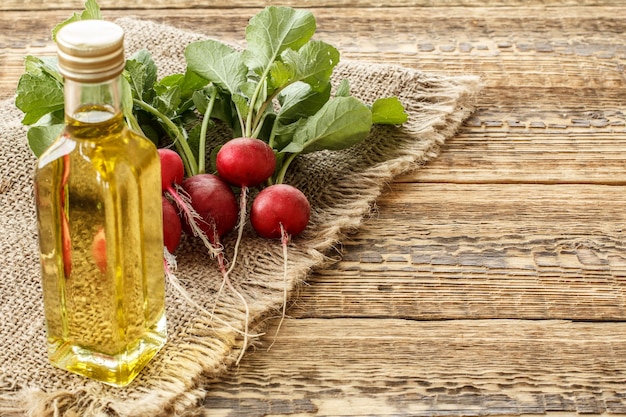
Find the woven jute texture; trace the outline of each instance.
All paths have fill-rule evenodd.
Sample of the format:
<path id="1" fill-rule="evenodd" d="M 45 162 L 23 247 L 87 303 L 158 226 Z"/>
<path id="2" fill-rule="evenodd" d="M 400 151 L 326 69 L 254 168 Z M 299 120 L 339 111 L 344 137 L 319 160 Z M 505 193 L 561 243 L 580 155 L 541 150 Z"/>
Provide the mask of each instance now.
<path id="1" fill-rule="evenodd" d="M 26 143 L 26 130 L 20 123 L 22 115 L 10 99 L 0 103 L 0 246 L 2 269 L 0 286 L 0 416 L 141 416 L 180 415 L 195 407 L 203 395 L 202 380 L 217 378 L 235 362 L 243 343 L 239 331 L 244 325 L 244 309 L 239 299 L 230 291 L 223 291 L 215 310 L 220 323 L 212 322 L 168 283 L 167 304 L 169 340 L 164 348 L 131 385 L 123 389 L 110 387 L 54 368 L 47 361 L 32 180 L 35 160 Z M 302 189 L 311 201 L 312 219 L 305 232 L 289 244 L 287 287 L 291 296 L 312 270 L 329 262 L 328 254 L 347 233 L 353 232 L 370 212 L 374 202 L 394 176 L 417 168 L 436 156 L 445 140 L 455 134 L 463 121 L 473 110 L 473 101 L 480 84 L 478 78 L 427 73 L 401 67 L 343 60 L 334 72 L 334 81 L 349 78 L 353 94 L 369 104 L 377 97 L 398 96 L 409 112 L 409 121 L 401 127 L 375 127 L 365 142 L 345 151 L 313 153 L 301 158 L 285 181 Z M 280 242 L 256 238 L 248 226 L 244 234 L 237 265 L 230 277 L 249 303 L 252 333 L 261 331 L 265 318 L 279 315 L 283 300 L 283 257 Z M 204 36 L 147 21 L 126 18 L 116 21 L 125 29 L 127 55 L 145 48 L 152 53 L 162 76 L 184 71 L 183 46 Z M 219 270 L 200 242 L 186 237 L 177 253 L 177 277 L 192 299 L 201 306 L 210 310 L 221 282 Z M 231 256 L 235 237 L 233 233 L 224 240 L 226 257 Z"/>

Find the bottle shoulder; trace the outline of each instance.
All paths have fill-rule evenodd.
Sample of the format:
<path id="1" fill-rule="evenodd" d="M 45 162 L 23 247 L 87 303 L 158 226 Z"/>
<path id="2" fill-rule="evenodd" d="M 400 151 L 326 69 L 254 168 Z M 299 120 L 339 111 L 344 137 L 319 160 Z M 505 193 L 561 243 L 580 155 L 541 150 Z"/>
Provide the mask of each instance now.
<path id="1" fill-rule="evenodd" d="M 156 145 L 149 139 L 124 125 L 119 131 L 100 136 L 95 136 L 83 137 L 74 135 L 72 129 L 66 127 L 59 136 L 39 157 L 39 164 L 45 164 L 52 160 L 57 159 L 75 152 L 79 152 L 84 155 L 89 155 L 93 153 L 103 153 L 112 156 L 116 154 L 118 156 L 122 155 L 126 152 L 143 152 L 154 155 L 158 157 Z"/>

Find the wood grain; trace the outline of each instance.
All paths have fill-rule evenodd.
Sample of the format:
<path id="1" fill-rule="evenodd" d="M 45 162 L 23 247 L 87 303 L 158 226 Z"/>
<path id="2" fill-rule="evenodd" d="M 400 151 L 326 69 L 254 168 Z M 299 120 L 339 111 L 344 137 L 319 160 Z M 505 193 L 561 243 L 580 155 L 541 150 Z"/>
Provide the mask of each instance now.
<path id="1" fill-rule="evenodd" d="M 426 184 L 397 183 L 377 202 L 378 211 L 360 228 L 359 233 L 344 240 L 342 260 L 331 267 L 317 272 L 290 311 L 293 317 L 321 318 L 356 317 L 388 317 L 424 320 L 507 318 L 593 320 L 622 320 L 626 315 L 624 300 L 626 261 L 624 234 L 626 196 L 622 187 L 572 184 L 550 185 L 522 184 Z"/>
<path id="2" fill-rule="evenodd" d="M 212 416 L 238 416 L 243 411 L 250 416 L 414 416 L 543 415 L 555 411 L 571 414 L 624 414 L 626 409 L 623 387 L 626 365 L 626 323 L 576 323 L 564 321 L 484 320 L 420 321 L 392 319 L 287 320 L 270 351 L 263 348 L 247 356 L 244 367 L 211 384 L 204 405 Z"/>
<path id="3" fill-rule="evenodd" d="M 343 58 L 393 63 L 427 71 L 480 75 L 484 84 L 475 113 L 443 148 L 440 156 L 421 169 L 396 179 L 377 203 L 375 213 L 331 255 L 339 261 L 312 274 L 291 305 L 289 316 L 270 351 L 276 321 L 257 349 L 246 356 L 240 366 L 220 380 L 208 381 L 204 410 L 214 416 L 383 416 L 626 415 L 626 297 L 625 213 L 626 201 L 626 98 L 625 59 L 626 7 L 622 1 L 453 0 L 442 3 L 431 0 L 350 1 L 304 0 L 284 3 L 313 9 L 318 22 L 317 37 L 338 46 Z M 82 6 L 82 0 L 3 0 L 0 13 L 0 98 L 13 95 L 25 54 L 54 54 L 49 28 Z M 243 26 L 265 2 L 254 0 L 140 0 L 131 4 L 121 0 L 101 0 L 105 15 L 112 19 L 129 14 L 243 44 Z"/>
<path id="4" fill-rule="evenodd" d="M 626 125 L 624 113 L 619 110 L 626 92 L 623 81 L 626 47 L 614 35 L 625 29 L 616 9 L 610 7 L 594 8 L 594 19 L 579 19 L 588 9 L 584 7 L 557 9 L 495 7 L 476 9 L 434 8 L 425 9 L 412 8 L 402 11 L 395 8 L 375 9 L 377 31 L 370 30 L 372 9 L 321 9 L 315 12 L 319 22 L 318 36 L 339 46 L 344 58 L 394 63 L 430 71 L 441 71 L 452 74 L 476 74 L 483 78 L 485 86 L 478 104 L 479 110 L 429 170 L 421 170 L 418 177 L 404 177 L 402 181 L 505 182 L 591 182 L 603 184 L 623 184 L 625 180 L 621 160 L 615 150 L 624 148 L 622 133 Z M 23 13 L 4 12 L 0 17 L 0 26 L 13 28 L 0 34 L 0 44 L 11 47 L 0 56 L 0 90 L 5 98 L 13 93 L 21 73 L 24 54 L 53 55 L 55 49 L 48 39 L 51 24 L 33 24 L 32 17 Z M 192 10 L 169 11 L 131 10 L 132 14 L 206 33 L 231 42 L 242 43 L 242 29 L 252 11 L 224 9 L 210 12 L 216 18 L 209 30 L 204 23 L 205 17 Z M 44 13 L 43 21 L 60 21 L 68 13 L 57 11 Z M 128 11 L 113 10 L 104 12 L 114 18 L 125 15 Z M 559 40 L 563 33 L 568 33 L 572 40 Z M 18 36 L 28 30 L 28 38 Z M 501 16 L 516 16 L 500 20 Z"/>

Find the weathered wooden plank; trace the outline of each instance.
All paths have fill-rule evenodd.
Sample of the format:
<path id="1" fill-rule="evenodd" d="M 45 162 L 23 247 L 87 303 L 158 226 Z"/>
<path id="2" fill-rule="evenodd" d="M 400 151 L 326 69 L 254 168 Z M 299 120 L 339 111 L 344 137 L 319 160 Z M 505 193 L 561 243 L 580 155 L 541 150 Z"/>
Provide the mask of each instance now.
<path id="1" fill-rule="evenodd" d="M 607 185 L 624 185 L 626 181 L 626 173 L 623 169 L 623 150 L 626 144 L 622 127 L 603 130 L 585 127 L 586 133 L 565 127 L 570 121 L 564 120 L 564 128 L 518 128 L 509 126 L 503 121 L 501 127 L 485 128 L 466 127 L 456 136 L 447 143 L 437 159 L 429 163 L 428 169 L 423 169 L 397 179 L 398 182 L 444 182 L 467 183 L 521 183 L 566 184 L 581 183 Z M 545 121 L 535 119 L 534 123 L 546 125 Z M 507 116 L 501 115 L 501 120 L 505 120 Z"/>
<path id="2" fill-rule="evenodd" d="M 98 2 L 102 8 L 119 8 L 123 9 L 136 8 L 166 9 L 177 8 L 238 8 L 261 7 L 277 3 L 266 0 L 136 0 L 130 4 L 123 0 L 99 0 Z M 363 7 L 434 7 L 441 6 L 441 2 L 434 0 L 345 0 L 340 1 L 334 0 L 284 0 L 279 4 L 302 8 L 323 7 L 331 8 L 348 7 L 354 8 Z M 62 8 L 67 9 L 82 9 L 85 0 L 32 0 L 25 2 L 18 0 L 4 0 L 0 5 L 0 10 L 53 10 Z M 504 6 L 508 7 L 517 6 L 544 6 L 546 1 L 540 0 L 447 0 L 446 5 L 450 7 L 491 7 Z M 622 6 L 621 0 L 552 0 L 550 6 Z"/>
<path id="3" fill-rule="evenodd" d="M 246 356 L 239 367 L 224 378 L 207 386 L 208 394 L 203 405 L 212 416 L 276 416 L 280 415 L 317 416 L 418 416 L 541 415 L 551 412 L 602 414 L 626 413 L 626 400 L 623 393 L 623 383 L 626 376 L 626 323 L 577 323 L 565 321 L 483 320 L 456 320 L 441 322 L 381 319 L 303 319 L 286 321 L 270 351 L 262 347 Z M 265 338 L 266 347 L 273 339 L 273 334 Z"/>
<path id="4" fill-rule="evenodd" d="M 379 50 L 393 50 L 400 43 L 416 41 L 420 51 L 427 52 L 438 49 L 445 53 L 455 52 L 479 54 L 489 52 L 496 54 L 519 50 L 525 52 L 593 53 L 604 50 L 602 56 L 607 56 L 612 50 L 623 51 L 624 45 L 618 38 L 625 24 L 619 16 L 625 7 L 566 7 L 527 6 L 523 7 L 445 7 L 323 8 L 314 10 L 318 23 L 318 34 L 331 33 L 345 41 L 348 45 L 367 39 L 372 40 L 370 44 L 358 45 L 366 48 L 376 44 L 379 39 Z M 231 7 L 205 11 L 196 9 L 148 10 L 139 7 L 130 9 L 106 9 L 102 12 L 107 19 L 132 15 L 169 23 L 209 34 L 236 33 L 242 34 L 247 20 L 257 11 Z M 0 36 L 17 38 L 26 33 L 30 36 L 39 33 L 47 35 L 50 27 L 72 13 L 55 7 L 48 11 L 40 7 L 37 14 L 20 11 L 3 11 L 2 16 L 8 20 L 2 22 L 3 31 Z M 482 41 L 496 42 L 496 48 L 486 48 Z M 615 39 L 610 43 L 606 43 L 605 39 Z M 393 43 L 384 42 L 393 38 Z"/>
<path id="5" fill-rule="evenodd" d="M 420 170 L 416 176 L 407 176 L 402 181 L 499 182 L 586 182 L 623 184 L 621 150 L 626 148 L 623 139 L 626 121 L 621 108 L 626 91 L 621 62 L 626 54 L 625 46 L 618 39 L 626 25 L 605 9 L 593 14 L 593 19 L 575 19 L 584 9 L 566 10 L 558 20 L 551 11 L 530 22 L 525 10 L 516 18 L 504 13 L 499 23 L 471 24 L 476 15 L 462 16 L 460 11 L 454 9 L 446 19 L 442 8 L 434 8 L 428 20 L 397 20 L 398 10 L 385 8 L 380 10 L 376 34 L 372 34 L 371 21 L 348 15 L 347 9 L 337 9 L 336 16 L 320 10 L 324 24 L 320 24 L 321 36 L 328 40 L 351 39 L 343 42 L 344 58 L 396 63 L 426 70 L 462 74 L 480 74 L 486 85 L 478 103 L 479 109 L 457 138 L 451 141 L 429 170 Z M 0 42 L 9 48 L 0 57 L 0 89 L 6 98 L 13 92 L 22 69 L 22 61 L 25 54 L 45 55 L 54 53 L 54 48 L 47 39 L 49 28 L 36 24 L 27 39 L 18 36 L 33 27 L 32 15 L 6 12 L 0 15 L 3 25 L 13 24 L 15 29 L 0 36 Z M 139 11 L 144 15 L 194 30 L 215 30 L 212 34 L 230 41 L 241 42 L 240 30 L 248 17 L 248 11 L 218 10 L 218 22 L 207 29 L 205 19 L 190 11 L 179 11 L 170 16 L 152 11 Z M 555 32 L 577 33 L 570 41 L 553 42 Z M 46 20 L 55 22 L 66 16 L 64 12 L 50 12 Z M 418 36 L 430 36 L 432 51 L 419 41 Z M 353 25 L 340 25 L 347 17 L 357 21 Z M 506 24 L 512 24 L 517 32 L 512 37 Z M 486 14 L 495 15 L 500 9 L 488 8 Z M 448 43 L 449 36 L 467 40 Z M 113 17 L 123 15 L 123 11 L 111 11 Z M 512 41 L 497 41 L 506 34 Z M 484 33 L 498 29 L 501 33 Z M 383 48 L 393 50 L 380 53 Z"/>
<path id="6" fill-rule="evenodd" d="M 380 39 L 383 50 L 396 47 L 397 42 L 416 40 L 421 50 L 427 52 L 434 49 L 420 42 L 427 39 L 432 46 L 445 52 L 472 52 L 490 51 L 496 53 L 506 53 L 518 49 L 522 51 L 593 53 L 594 49 L 603 48 L 623 48 L 623 43 L 616 38 L 625 24 L 619 15 L 625 7 L 569 7 L 565 8 L 529 6 L 525 7 L 443 7 L 325 8 L 315 9 L 314 13 L 318 21 L 318 33 L 332 33 L 339 37 L 345 32 L 354 36 L 342 38 L 347 42 L 358 41 L 360 36 L 370 39 Z M 139 7 L 130 9 L 104 9 L 103 14 L 107 18 L 133 15 L 166 22 L 206 33 L 242 33 L 247 20 L 257 11 L 233 7 L 210 10 L 183 9 L 165 10 L 147 10 Z M 19 10 L 2 12 L 2 17 L 11 18 L 15 25 L 3 23 L 2 36 L 18 37 L 23 33 L 21 23 L 27 25 L 28 33 L 48 33 L 50 26 L 69 16 L 73 11 L 37 8 L 38 13 L 30 13 Z M 480 41 L 498 42 L 496 49 L 485 48 Z M 608 38 L 615 38 L 614 42 L 606 44 L 602 41 Z M 396 43 L 386 44 L 384 39 L 395 39 Z"/>
<path id="7" fill-rule="evenodd" d="M 542 88 L 566 85 L 596 95 L 603 88 L 623 88 L 623 60 L 626 55 L 626 48 L 619 36 L 626 28 L 626 23 L 618 18 L 623 9 L 607 8 L 595 9 L 592 18 L 585 19 L 586 8 L 549 9 L 528 7 L 521 9 L 512 8 L 448 9 L 441 8 L 323 9 L 315 11 L 318 22 L 318 37 L 336 45 L 348 59 L 364 59 L 381 62 L 392 62 L 416 68 L 454 73 L 471 73 L 483 75 L 488 86 Z M 3 12 L 0 16 L 0 26 L 8 29 L 0 33 L 0 46 L 7 49 L 3 58 L 3 89 L 13 84 L 21 70 L 21 59 L 25 53 L 52 53 L 54 49 L 49 41 L 51 28 L 68 15 L 63 10 L 34 14 L 19 12 Z M 243 9 L 220 9 L 200 13 L 192 10 L 118 10 L 106 10 L 105 15 L 112 19 L 130 14 L 175 25 L 180 28 L 200 31 L 227 41 L 243 42 L 243 29 L 253 12 Z M 207 26 L 206 13 L 211 15 L 211 24 Z M 533 95 L 519 98 L 531 100 Z"/>
<path id="8" fill-rule="evenodd" d="M 626 188 L 622 186 L 509 184 L 407 184 L 392 184 L 391 190 L 378 200 L 378 212 L 362 225 L 357 233 L 343 240 L 343 259 L 330 267 L 316 271 L 290 311 L 292 317 L 395 317 L 429 320 L 473 318 L 477 319 L 498 318 L 607 320 L 626 320 L 626 258 L 624 245 L 626 217 Z"/>

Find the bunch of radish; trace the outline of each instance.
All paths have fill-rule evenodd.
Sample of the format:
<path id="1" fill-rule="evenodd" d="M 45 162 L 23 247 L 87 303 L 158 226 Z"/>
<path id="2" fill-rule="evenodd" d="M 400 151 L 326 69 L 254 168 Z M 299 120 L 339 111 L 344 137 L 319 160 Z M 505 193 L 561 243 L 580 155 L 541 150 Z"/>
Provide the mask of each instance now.
<path id="1" fill-rule="evenodd" d="M 228 141 L 217 153 L 216 165 L 219 176 L 203 173 L 184 178 L 184 169 L 181 157 L 173 150 L 166 148 L 158 149 L 161 162 L 164 243 L 170 253 L 174 253 L 180 241 L 182 230 L 199 237 L 217 258 L 224 273 L 232 271 L 247 218 L 247 201 L 249 188 L 263 184 L 274 172 L 276 163 L 274 153 L 265 142 L 258 139 L 241 137 Z M 310 216 L 310 205 L 305 195 L 295 187 L 284 184 L 275 184 L 263 189 L 254 200 L 251 213 L 251 223 L 255 231 L 263 238 L 280 238 L 285 245 L 291 236 L 299 235 L 306 227 Z M 221 238 L 237 226 L 239 230 L 232 266 L 226 271 L 221 246 Z M 238 187 L 241 191 L 239 204 L 230 186 Z"/>
<path id="2" fill-rule="evenodd" d="M 238 296 L 245 307 L 244 346 L 247 342 L 249 309 L 245 297 L 234 286 L 229 277 L 235 267 L 244 227 L 247 220 L 247 200 L 250 187 L 259 186 L 272 176 L 276 165 L 274 152 L 265 142 L 254 138 L 238 138 L 227 142 L 217 153 L 216 163 L 218 175 L 201 173 L 184 178 L 184 169 L 182 159 L 175 151 L 165 148 L 158 149 L 161 161 L 163 204 L 163 223 L 164 241 L 167 251 L 172 254 L 177 250 L 182 230 L 201 239 L 216 259 L 224 280 L 216 296 L 216 304 L 225 285 Z M 285 256 L 289 237 L 300 233 L 307 225 L 310 214 L 310 206 L 304 194 L 292 186 L 277 184 L 263 189 L 253 201 L 251 216 L 251 223 L 260 236 L 267 238 L 280 238 Z M 221 238 L 236 227 L 238 223 L 238 234 L 229 268 L 227 269 Z M 237 187 L 241 190 L 238 203 L 231 186 Z"/>

